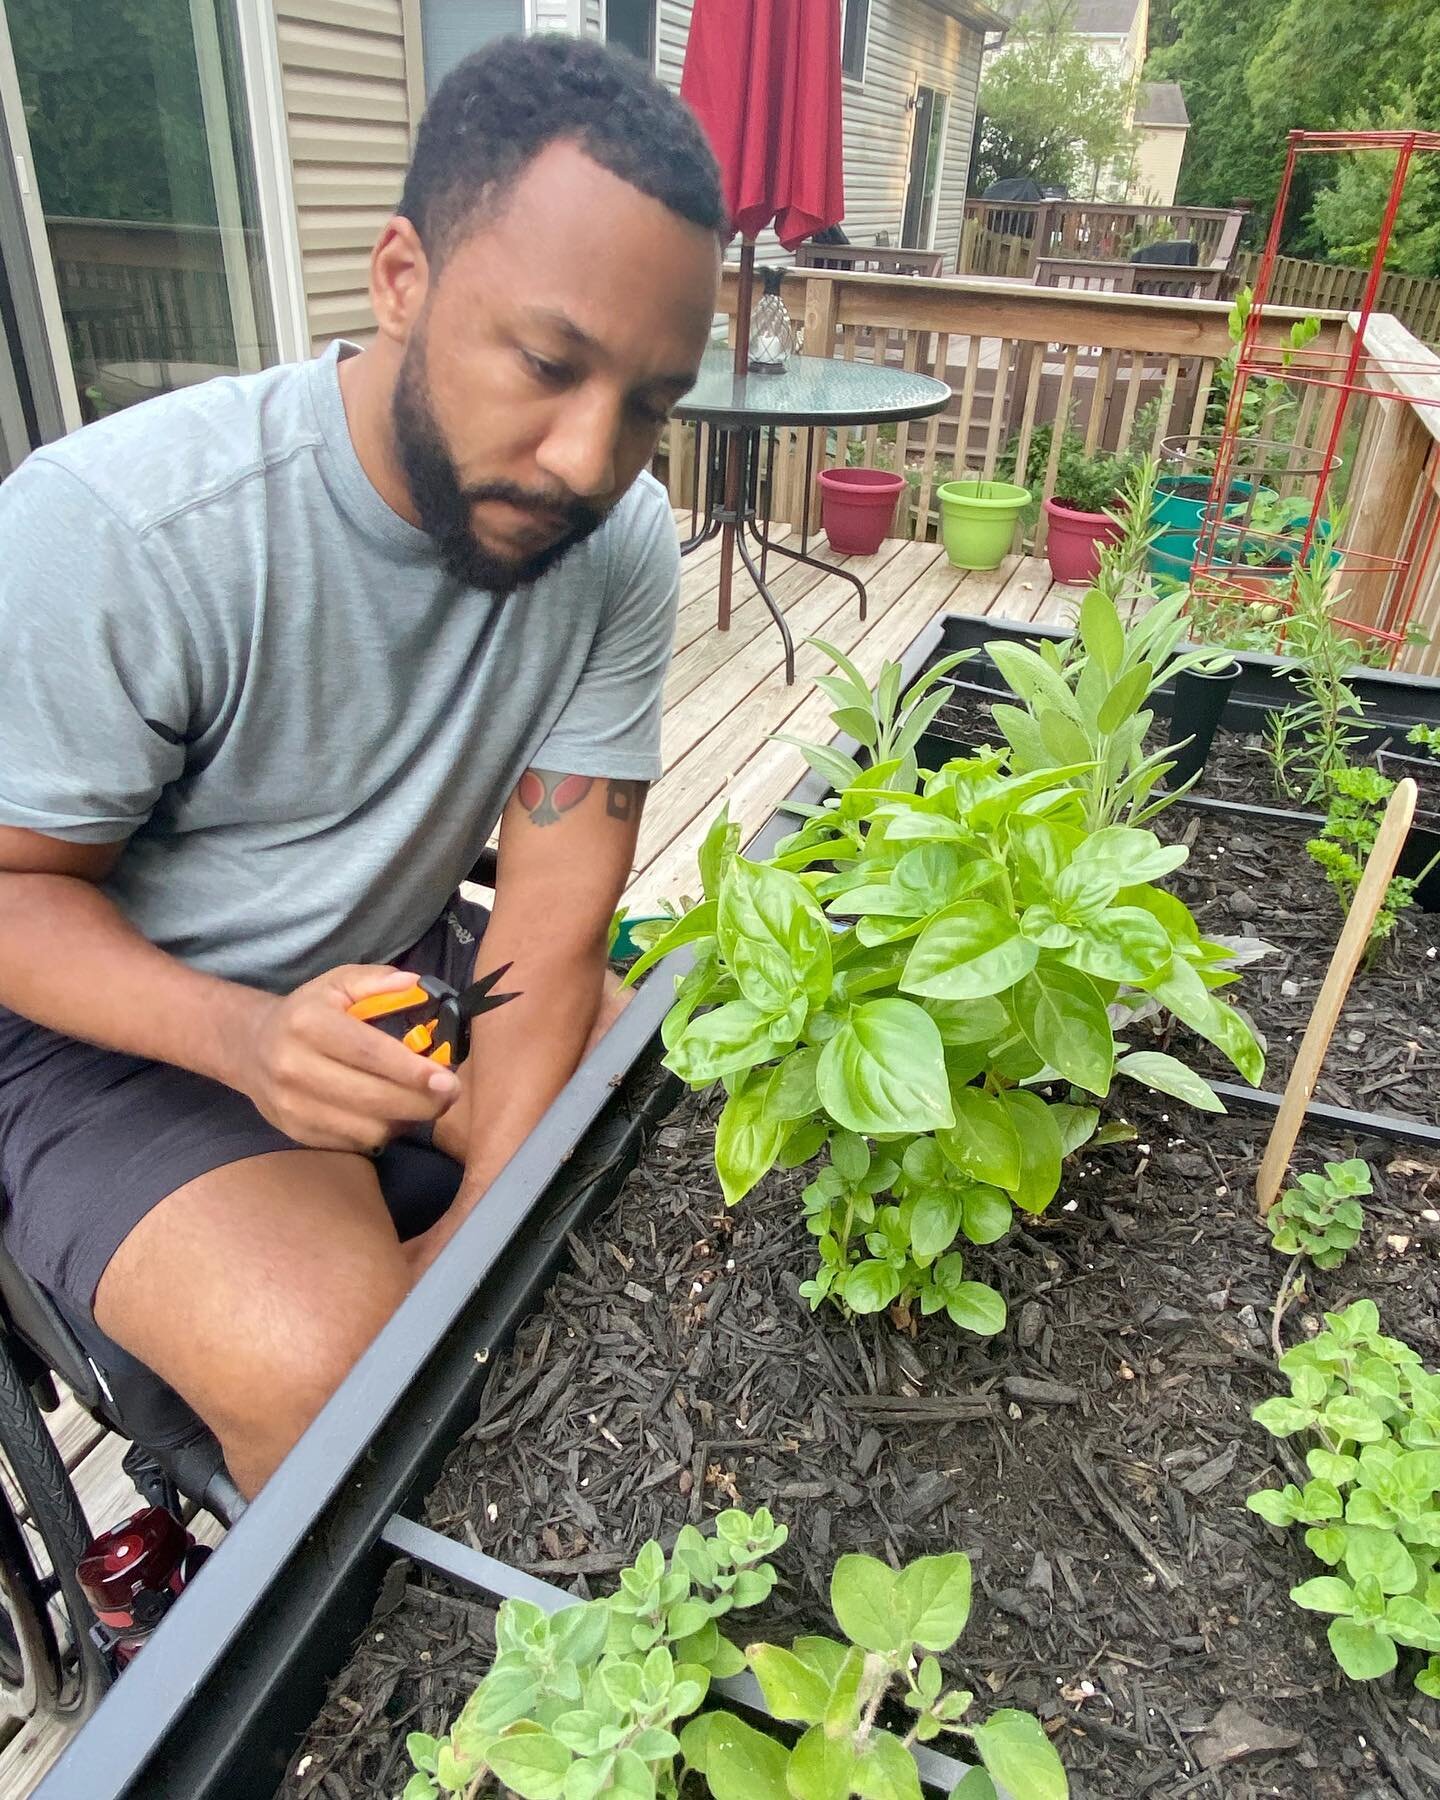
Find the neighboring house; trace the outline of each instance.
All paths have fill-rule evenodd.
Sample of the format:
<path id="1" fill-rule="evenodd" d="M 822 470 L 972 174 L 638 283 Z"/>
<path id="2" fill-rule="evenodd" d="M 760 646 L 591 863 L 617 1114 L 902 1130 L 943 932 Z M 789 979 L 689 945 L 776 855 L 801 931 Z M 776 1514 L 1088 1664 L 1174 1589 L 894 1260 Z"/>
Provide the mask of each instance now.
<path id="1" fill-rule="evenodd" d="M 852 241 L 940 249 L 949 263 L 958 251 L 984 32 L 1004 21 L 980 0 L 841 0 L 846 214 L 844 229 Z M 679 91 L 693 0 L 421 0 L 426 88 L 432 87 L 462 55 L 493 36 L 520 29 L 578 32 L 622 44 L 642 57 L 672 91 Z M 783 253 L 773 237 L 760 240 L 760 259 L 778 259 Z"/>
<path id="2" fill-rule="evenodd" d="M 142 0 L 0 0 L 0 183 L 0 476 L 35 443 L 144 396 L 206 377 L 302 356 L 339 335 L 362 339 L 373 329 L 366 293 L 370 247 L 397 198 L 410 145 L 428 94 L 462 55 L 507 31 L 557 30 L 603 37 L 640 55 L 672 89 L 679 89 L 692 0 Z M 980 0 L 842 0 L 846 231 L 853 242 L 938 248 L 950 263 L 958 250 L 984 34 L 1005 21 Z"/>
<path id="3" fill-rule="evenodd" d="M 1136 149 L 1132 168 L 1122 176 L 1102 180 L 1099 198 L 1168 206 L 1173 204 L 1189 123 L 1180 87 L 1174 83 L 1145 83 L 1141 79 L 1147 53 L 1150 0 L 1073 0 L 1073 30 L 1084 40 L 1093 63 L 1114 69 L 1129 86 L 1132 94 L 1130 122 L 1136 132 Z M 1039 7 L 1043 0 L 1004 0 L 1004 9 L 1012 21 Z M 987 56 L 1004 55 L 1004 45 L 993 39 L 987 46 Z"/>
<path id="4" fill-rule="evenodd" d="M 1127 197 L 1139 203 L 1167 207 L 1173 205 L 1188 135 L 1189 121 L 1181 87 L 1175 82 L 1141 82 L 1133 118 L 1138 138 L 1133 180 Z"/>

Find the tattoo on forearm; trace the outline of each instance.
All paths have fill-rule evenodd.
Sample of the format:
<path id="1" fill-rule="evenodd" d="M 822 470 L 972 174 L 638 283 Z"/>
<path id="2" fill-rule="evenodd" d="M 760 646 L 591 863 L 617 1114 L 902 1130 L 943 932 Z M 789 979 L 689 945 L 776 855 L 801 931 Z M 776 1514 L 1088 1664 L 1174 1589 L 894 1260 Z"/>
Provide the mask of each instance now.
<path id="1" fill-rule="evenodd" d="M 521 776 L 516 792 L 519 802 L 537 826 L 553 824 L 584 801 L 594 785 L 593 778 L 530 768 Z"/>
<path id="2" fill-rule="evenodd" d="M 612 779 L 607 782 L 606 811 L 608 816 L 620 822 L 629 823 L 637 821 L 643 804 L 647 784 L 638 780 L 624 779 Z"/>

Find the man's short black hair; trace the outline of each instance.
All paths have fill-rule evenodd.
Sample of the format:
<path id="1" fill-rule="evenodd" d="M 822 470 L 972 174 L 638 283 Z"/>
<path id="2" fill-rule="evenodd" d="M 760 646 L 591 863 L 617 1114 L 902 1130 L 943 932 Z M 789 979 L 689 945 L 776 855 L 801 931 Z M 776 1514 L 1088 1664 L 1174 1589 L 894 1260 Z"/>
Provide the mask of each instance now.
<path id="1" fill-rule="evenodd" d="M 412 222 L 431 260 L 442 260 L 459 231 L 501 200 L 538 153 L 555 141 L 571 141 L 600 166 L 698 226 L 724 234 L 727 223 L 717 164 L 695 116 L 628 52 L 574 37 L 540 35 L 501 40 L 467 57 L 442 82 L 423 116 L 398 211 Z"/>

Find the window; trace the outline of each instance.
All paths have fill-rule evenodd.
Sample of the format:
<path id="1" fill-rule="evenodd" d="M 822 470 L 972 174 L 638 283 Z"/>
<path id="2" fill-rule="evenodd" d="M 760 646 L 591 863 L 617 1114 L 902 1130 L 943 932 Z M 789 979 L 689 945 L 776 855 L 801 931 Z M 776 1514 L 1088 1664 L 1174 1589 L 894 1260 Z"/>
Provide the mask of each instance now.
<path id="1" fill-rule="evenodd" d="M 863 81 L 865 72 L 870 5 L 870 0 L 843 0 L 841 63 L 843 75 L 856 81 Z"/>
<path id="2" fill-rule="evenodd" d="M 215 374 L 256 371 L 278 359 L 232 5 L 213 0 L 133 0 L 133 4 L 96 7 L 87 0 L 9 0 L 5 6 L 70 365 L 56 370 L 62 386 L 73 371 L 83 421 Z M 28 257 L 37 264 L 48 246 L 31 242 Z"/>
<path id="3" fill-rule="evenodd" d="M 630 51 L 652 70 L 655 60 L 655 0 L 606 0 L 605 33 L 607 42 Z"/>
<path id="4" fill-rule="evenodd" d="M 470 54 L 501 37 L 525 31 L 525 0 L 420 0 L 425 87 L 429 99 L 448 73 Z"/>

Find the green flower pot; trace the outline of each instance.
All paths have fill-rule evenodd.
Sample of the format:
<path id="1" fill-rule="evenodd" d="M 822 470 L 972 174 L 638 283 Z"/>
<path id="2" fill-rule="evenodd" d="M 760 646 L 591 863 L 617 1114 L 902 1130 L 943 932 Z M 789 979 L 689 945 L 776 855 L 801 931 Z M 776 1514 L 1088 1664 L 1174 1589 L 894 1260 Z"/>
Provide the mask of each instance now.
<path id="1" fill-rule="evenodd" d="M 988 570 L 996 568 L 1013 545 L 1017 518 L 1032 496 L 1026 488 L 1006 482 L 963 480 L 942 484 L 938 490 L 944 547 L 951 564 L 965 569 Z"/>

